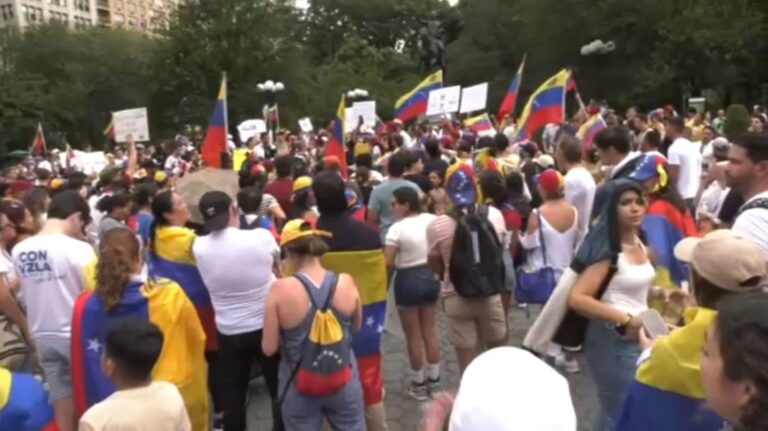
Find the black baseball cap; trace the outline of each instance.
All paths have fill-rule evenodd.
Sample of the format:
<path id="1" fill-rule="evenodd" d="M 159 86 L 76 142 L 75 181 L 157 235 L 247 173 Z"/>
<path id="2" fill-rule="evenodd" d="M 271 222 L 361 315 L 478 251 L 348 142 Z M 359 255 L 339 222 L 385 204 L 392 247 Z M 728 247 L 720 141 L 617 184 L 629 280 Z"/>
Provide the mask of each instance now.
<path id="1" fill-rule="evenodd" d="M 224 229 L 229 225 L 230 209 L 233 203 L 232 199 L 225 193 L 221 191 L 212 191 L 204 194 L 201 198 L 199 204 L 199 209 L 203 217 L 206 231 L 211 232 L 218 231 Z"/>

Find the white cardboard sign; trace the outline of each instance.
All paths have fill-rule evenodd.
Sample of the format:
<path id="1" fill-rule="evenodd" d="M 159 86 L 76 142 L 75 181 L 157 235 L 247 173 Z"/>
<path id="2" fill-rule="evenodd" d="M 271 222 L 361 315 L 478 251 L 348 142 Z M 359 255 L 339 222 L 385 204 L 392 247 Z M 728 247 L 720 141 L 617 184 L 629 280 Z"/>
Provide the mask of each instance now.
<path id="1" fill-rule="evenodd" d="M 262 119 L 250 119 L 242 122 L 237 128 L 242 142 L 245 142 L 251 138 L 267 131 L 266 122 Z"/>
<path id="2" fill-rule="evenodd" d="M 429 93 L 428 103 L 426 115 L 430 116 L 457 112 L 460 106 L 461 92 L 461 86 L 453 86 L 434 90 Z"/>
<path id="3" fill-rule="evenodd" d="M 127 136 L 131 134 L 135 142 L 148 142 L 150 138 L 149 134 L 148 117 L 147 109 L 143 107 L 133 109 L 118 111 L 113 113 L 115 140 L 118 143 L 122 143 L 127 142 Z"/>
<path id="4" fill-rule="evenodd" d="M 353 105 L 353 113 L 355 120 L 355 126 L 357 126 L 357 120 L 361 115 L 363 118 L 364 126 L 372 128 L 376 125 L 376 101 L 364 101 L 362 102 L 355 102 Z"/>
<path id="5" fill-rule="evenodd" d="M 310 118 L 309 117 L 305 117 L 298 120 L 298 123 L 302 132 L 307 133 L 311 133 L 314 129 Z"/>
<path id="6" fill-rule="evenodd" d="M 358 122 L 358 118 L 354 114 L 354 108 L 350 107 L 345 109 L 345 116 L 344 120 L 345 126 L 345 133 L 348 133 L 354 130 L 357 126 Z"/>
<path id="7" fill-rule="evenodd" d="M 487 102 L 488 88 L 488 82 L 468 87 L 462 88 L 460 113 L 467 113 L 485 110 Z"/>

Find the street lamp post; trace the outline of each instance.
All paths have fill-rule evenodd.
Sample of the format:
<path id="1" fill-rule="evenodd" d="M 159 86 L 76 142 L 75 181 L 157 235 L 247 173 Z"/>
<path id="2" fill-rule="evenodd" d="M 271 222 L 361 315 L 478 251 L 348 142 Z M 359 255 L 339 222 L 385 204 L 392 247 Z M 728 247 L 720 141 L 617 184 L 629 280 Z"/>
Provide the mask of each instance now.
<path id="1" fill-rule="evenodd" d="M 275 132 L 279 127 L 279 113 L 277 105 L 278 97 L 278 93 L 283 91 L 286 88 L 282 82 L 275 82 L 272 80 L 268 80 L 264 82 L 257 84 L 258 91 L 269 94 L 270 105 L 269 110 L 274 109 L 274 113 L 275 121 L 273 121 Z"/>

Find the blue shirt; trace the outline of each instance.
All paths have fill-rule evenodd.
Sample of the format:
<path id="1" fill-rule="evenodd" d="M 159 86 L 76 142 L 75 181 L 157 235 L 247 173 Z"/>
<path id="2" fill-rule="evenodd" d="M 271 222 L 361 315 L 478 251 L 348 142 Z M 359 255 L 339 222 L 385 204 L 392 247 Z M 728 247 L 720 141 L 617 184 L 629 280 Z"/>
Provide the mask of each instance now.
<path id="1" fill-rule="evenodd" d="M 137 231 L 141 238 L 144 245 L 146 245 L 149 243 L 151 227 L 155 217 L 151 214 L 143 212 L 139 212 L 137 215 Z"/>

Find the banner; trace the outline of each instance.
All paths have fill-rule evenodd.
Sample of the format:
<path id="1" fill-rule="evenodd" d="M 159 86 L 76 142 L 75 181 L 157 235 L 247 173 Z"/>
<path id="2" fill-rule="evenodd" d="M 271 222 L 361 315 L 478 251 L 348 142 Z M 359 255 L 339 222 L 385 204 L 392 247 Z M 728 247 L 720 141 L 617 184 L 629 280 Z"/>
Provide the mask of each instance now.
<path id="1" fill-rule="evenodd" d="M 257 136 L 267 131 L 266 122 L 262 119 L 253 119 L 244 121 L 237 126 L 241 141 L 244 143 L 248 141 L 252 137 Z"/>
<path id="2" fill-rule="evenodd" d="M 461 92 L 461 86 L 453 86 L 434 90 L 429 93 L 426 115 L 430 116 L 457 112 L 460 106 Z"/>
<path id="3" fill-rule="evenodd" d="M 488 88 L 488 82 L 468 87 L 462 88 L 460 113 L 467 113 L 485 110 L 487 102 Z"/>
<path id="4" fill-rule="evenodd" d="M 127 142 L 127 136 L 131 134 L 135 142 L 145 142 L 150 140 L 147 109 L 144 107 L 119 111 L 113 113 L 115 140 L 118 144 Z"/>
<path id="5" fill-rule="evenodd" d="M 376 101 L 364 101 L 362 102 L 355 102 L 353 105 L 353 113 L 355 120 L 356 118 L 355 127 L 357 124 L 357 120 L 361 115 L 363 118 L 364 126 L 370 128 L 374 128 L 376 125 Z"/>

